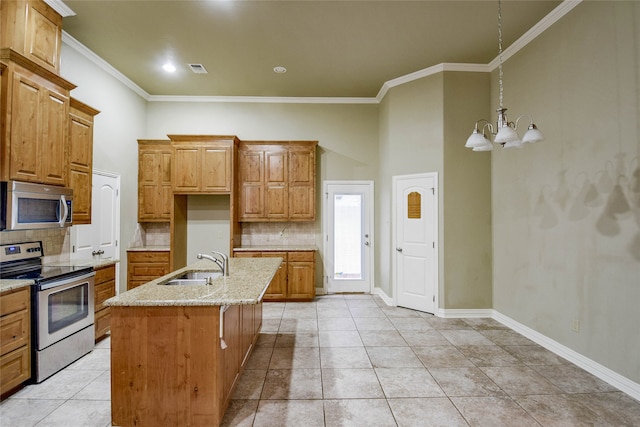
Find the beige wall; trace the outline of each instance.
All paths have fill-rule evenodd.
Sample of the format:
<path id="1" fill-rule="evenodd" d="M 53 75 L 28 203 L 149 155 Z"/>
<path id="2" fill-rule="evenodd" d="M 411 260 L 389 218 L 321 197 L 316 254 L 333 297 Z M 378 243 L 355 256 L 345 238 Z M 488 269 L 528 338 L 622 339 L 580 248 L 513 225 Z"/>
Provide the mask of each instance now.
<path id="1" fill-rule="evenodd" d="M 516 114 L 533 113 L 547 141 L 517 150 L 495 150 L 492 158 L 493 218 L 493 302 L 496 310 L 631 379 L 640 382 L 640 173 L 640 2 L 583 2 L 505 64 L 505 103 L 513 120 Z M 572 332 L 573 319 L 580 321 L 580 332 Z M 494 72 L 493 95 L 497 94 Z"/>
<path id="2" fill-rule="evenodd" d="M 487 152 L 474 152 L 464 147 L 476 121 L 483 118 L 490 118 L 490 84 L 489 75 L 485 73 L 455 72 L 445 72 L 444 77 L 444 173 L 442 179 L 442 207 L 440 244 L 441 248 L 443 285 L 440 306 L 447 309 L 488 309 L 492 307 L 492 257 L 491 234 L 491 155 Z"/>
<path id="3" fill-rule="evenodd" d="M 380 106 L 379 128 L 380 132 L 379 150 L 380 166 L 375 188 L 376 210 L 376 235 L 375 268 L 376 284 L 389 296 L 393 295 L 392 286 L 394 273 L 392 269 L 395 244 L 392 240 L 393 227 L 392 220 L 392 176 L 432 172 L 443 173 L 443 78 L 441 73 L 391 88 L 387 93 Z M 442 287 L 442 273 L 439 280 Z"/>

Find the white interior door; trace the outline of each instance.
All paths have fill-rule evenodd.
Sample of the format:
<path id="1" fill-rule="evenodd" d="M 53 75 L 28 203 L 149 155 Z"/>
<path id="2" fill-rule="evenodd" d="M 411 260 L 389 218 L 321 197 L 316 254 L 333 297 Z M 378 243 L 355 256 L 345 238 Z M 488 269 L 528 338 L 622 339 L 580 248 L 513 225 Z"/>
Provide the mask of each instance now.
<path id="1" fill-rule="evenodd" d="M 437 290 L 437 212 L 437 173 L 415 175 L 393 177 L 394 184 L 395 214 L 395 261 L 396 283 L 394 295 L 397 305 L 430 313 L 435 313 Z"/>
<path id="2" fill-rule="evenodd" d="M 119 216 L 120 208 L 119 204 L 120 176 L 104 172 L 94 171 L 92 178 L 92 224 L 73 226 L 71 231 L 72 249 L 71 259 L 106 259 L 117 258 L 119 249 Z"/>
<path id="3" fill-rule="evenodd" d="M 340 182 L 328 181 L 324 183 L 325 203 L 324 207 L 325 229 L 325 275 L 327 279 L 327 293 L 371 292 L 373 279 L 372 268 L 373 244 L 372 226 L 373 220 L 373 182 Z"/>

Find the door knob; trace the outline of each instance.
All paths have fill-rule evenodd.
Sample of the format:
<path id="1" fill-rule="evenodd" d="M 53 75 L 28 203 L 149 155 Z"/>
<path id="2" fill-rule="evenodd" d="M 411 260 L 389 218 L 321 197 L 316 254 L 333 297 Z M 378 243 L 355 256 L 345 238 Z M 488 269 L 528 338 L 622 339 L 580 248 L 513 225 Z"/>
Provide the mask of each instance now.
<path id="1" fill-rule="evenodd" d="M 400 247 L 398 247 L 397 246 L 396 251 L 401 252 L 404 250 Z"/>

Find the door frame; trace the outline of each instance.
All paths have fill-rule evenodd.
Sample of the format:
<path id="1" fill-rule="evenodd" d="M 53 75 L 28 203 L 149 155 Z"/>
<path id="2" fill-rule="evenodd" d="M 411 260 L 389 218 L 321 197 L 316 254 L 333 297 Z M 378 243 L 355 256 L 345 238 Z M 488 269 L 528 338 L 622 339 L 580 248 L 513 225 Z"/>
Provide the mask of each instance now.
<path id="1" fill-rule="evenodd" d="M 396 187 L 398 181 L 402 179 L 433 178 L 434 186 L 436 194 L 434 198 L 434 225 L 434 241 L 435 245 L 434 258 L 434 315 L 437 316 L 439 311 L 439 294 L 440 288 L 439 277 L 439 252 L 440 248 L 439 241 L 439 191 L 438 172 L 430 172 L 414 174 L 392 176 L 392 193 L 391 198 L 392 202 L 391 217 L 391 240 L 392 244 L 390 248 L 391 260 L 391 276 L 393 297 L 392 298 L 393 305 L 397 306 L 398 285 L 397 276 L 397 255 L 395 249 L 397 246 L 397 209 L 395 202 L 397 195 Z"/>
<path id="2" fill-rule="evenodd" d="M 328 185 L 364 185 L 368 186 L 367 196 L 369 200 L 368 213 L 370 223 L 369 228 L 370 241 L 368 260 L 368 273 L 370 280 L 368 293 L 372 294 L 375 287 L 374 251 L 375 251 L 375 223 L 374 180 L 327 180 L 323 182 L 322 232 L 323 250 L 323 269 L 322 294 L 327 294 L 329 273 L 327 266 L 329 259 L 328 235 L 329 231 L 329 218 L 330 212 L 327 212 L 329 204 L 328 201 Z"/>

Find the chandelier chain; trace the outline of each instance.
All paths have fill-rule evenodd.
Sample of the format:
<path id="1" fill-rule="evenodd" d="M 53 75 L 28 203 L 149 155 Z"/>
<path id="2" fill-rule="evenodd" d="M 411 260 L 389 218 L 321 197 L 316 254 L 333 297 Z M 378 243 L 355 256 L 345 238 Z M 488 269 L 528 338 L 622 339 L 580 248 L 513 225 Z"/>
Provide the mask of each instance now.
<path id="1" fill-rule="evenodd" d="M 503 79 L 502 56 L 502 21 L 501 4 L 500 0 L 498 0 L 498 36 L 499 58 L 499 106 L 502 110 L 503 106 Z"/>

